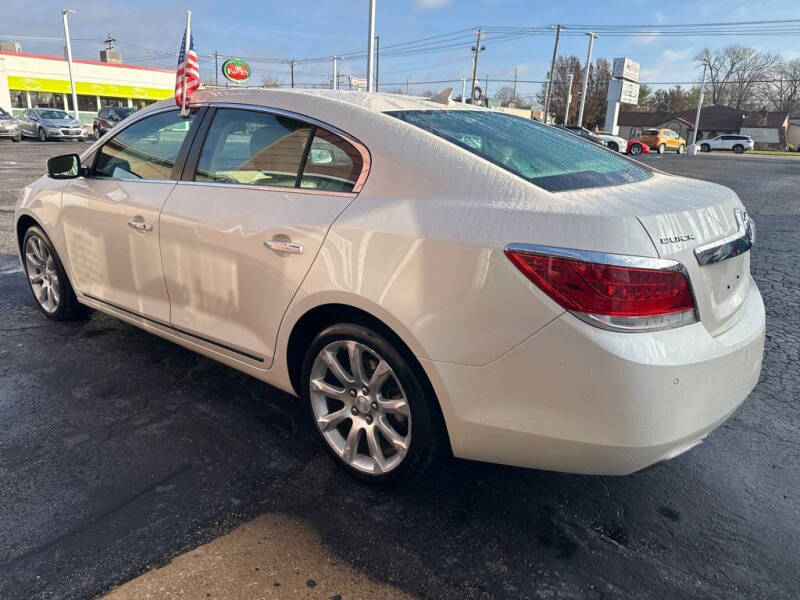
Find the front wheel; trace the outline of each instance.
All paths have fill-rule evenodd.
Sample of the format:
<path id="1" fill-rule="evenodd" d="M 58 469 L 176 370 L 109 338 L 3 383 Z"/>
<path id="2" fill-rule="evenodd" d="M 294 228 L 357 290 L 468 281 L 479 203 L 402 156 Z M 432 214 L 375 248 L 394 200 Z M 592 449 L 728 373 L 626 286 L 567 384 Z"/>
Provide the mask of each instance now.
<path id="1" fill-rule="evenodd" d="M 39 128 L 38 136 L 40 141 L 44 142 L 48 141 L 48 137 L 46 132 L 43 128 Z"/>
<path id="2" fill-rule="evenodd" d="M 40 310 L 49 318 L 56 320 L 69 320 L 77 318 L 86 313 L 83 307 L 78 303 L 63 266 L 50 240 L 43 230 L 37 226 L 31 226 L 25 233 L 22 244 L 24 265 L 30 288 Z"/>
<path id="3" fill-rule="evenodd" d="M 658 151 L 657 149 L 658 154 L 664 154 L 666 151 L 666 147 L 664 143 L 663 143 L 658 146 Z"/>
<path id="4" fill-rule="evenodd" d="M 17 143 L 21 142 L 21 135 L 15 136 L 17 137 L 12 138 L 12 142 Z"/>
<path id="5" fill-rule="evenodd" d="M 327 451 L 338 465 L 357 478 L 374 483 L 388 483 L 417 477 L 439 456 L 443 442 L 438 408 L 421 375 L 388 339 L 367 326 L 353 323 L 341 323 L 327 328 L 318 334 L 309 347 L 302 369 L 302 395 L 309 408 L 315 426 Z"/>
<path id="6" fill-rule="evenodd" d="M 744 148 L 742 145 L 738 144 L 733 147 L 733 152 L 739 154 L 744 152 Z"/>
<path id="7" fill-rule="evenodd" d="M 701 145 L 701 151 L 704 152 L 710 152 L 711 150 L 711 148 L 709 144 L 705 143 Z"/>
<path id="8" fill-rule="evenodd" d="M 677 150 L 677 154 L 682 154 L 685 152 L 686 148 L 684 144 L 680 144 Z"/>
<path id="9" fill-rule="evenodd" d="M 631 155 L 638 155 L 642 153 L 642 146 L 639 144 L 634 144 L 630 147 L 629 151 Z"/>

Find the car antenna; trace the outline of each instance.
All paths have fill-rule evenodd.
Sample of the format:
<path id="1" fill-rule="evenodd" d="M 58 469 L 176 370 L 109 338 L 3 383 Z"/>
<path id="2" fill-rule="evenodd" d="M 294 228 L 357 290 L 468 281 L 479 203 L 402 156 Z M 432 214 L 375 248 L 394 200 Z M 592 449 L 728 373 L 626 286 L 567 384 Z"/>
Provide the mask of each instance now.
<path id="1" fill-rule="evenodd" d="M 453 91 L 452 87 L 446 89 L 440 93 L 430 98 L 429 97 L 429 101 L 445 105 L 449 105 L 453 103 L 451 98 Z"/>

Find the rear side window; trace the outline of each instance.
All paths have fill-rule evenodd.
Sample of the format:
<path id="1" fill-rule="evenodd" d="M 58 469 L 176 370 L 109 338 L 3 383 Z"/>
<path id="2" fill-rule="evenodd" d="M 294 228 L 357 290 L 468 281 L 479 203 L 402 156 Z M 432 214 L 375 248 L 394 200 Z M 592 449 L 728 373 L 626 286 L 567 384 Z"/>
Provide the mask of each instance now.
<path id="1" fill-rule="evenodd" d="M 355 185 L 361 173 L 363 163 L 361 155 L 353 146 L 337 135 L 321 128 L 316 128 L 301 180 L 301 187 L 305 189 L 316 189 L 337 192 L 351 192 Z"/>
<path id="2" fill-rule="evenodd" d="M 527 119 L 497 112 L 468 110 L 415 110 L 389 112 L 389 114 L 432 133 L 469 151 L 521 177 L 542 188 L 552 192 L 617 185 L 644 180 L 652 175 L 649 170 L 597 145 L 574 136 L 559 129 Z"/>
<path id="3" fill-rule="evenodd" d="M 274 187 L 300 187 L 304 189 L 338 192 L 351 192 L 361 173 L 362 161 L 360 153 L 350 144 L 334 133 L 289 117 L 266 112 L 241 109 L 218 109 L 201 151 L 195 176 L 195 181 L 201 181 Z"/>
<path id="4" fill-rule="evenodd" d="M 199 158 L 195 180 L 250 185 L 285 187 L 294 187 L 307 143 L 312 130 L 311 126 L 291 118 L 264 112 L 235 109 L 218 109 L 205 141 Z"/>
<path id="5" fill-rule="evenodd" d="M 182 118 L 177 110 L 160 113 L 144 118 L 132 124 L 116 135 L 98 151 L 94 172 L 95 177 L 130 179 L 168 180 L 173 178 L 172 171 L 185 138 L 197 111 L 191 112 L 188 118 Z"/>

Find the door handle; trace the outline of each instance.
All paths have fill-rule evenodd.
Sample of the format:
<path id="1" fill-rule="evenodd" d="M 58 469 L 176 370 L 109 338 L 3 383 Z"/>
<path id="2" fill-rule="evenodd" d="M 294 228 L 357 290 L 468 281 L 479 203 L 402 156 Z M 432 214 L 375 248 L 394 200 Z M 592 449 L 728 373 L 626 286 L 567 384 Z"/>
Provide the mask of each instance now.
<path id="1" fill-rule="evenodd" d="M 275 251 L 280 252 L 294 254 L 302 254 L 304 249 L 302 244 L 288 241 L 278 240 L 264 241 L 264 246 Z"/>
<path id="2" fill-rule="evenodd" d="M 153 226 L 151 223 L 141 220 L 132 219 L 128 221 L 128 226 L 138 232 L 144 233 L 153 231 Z"/>

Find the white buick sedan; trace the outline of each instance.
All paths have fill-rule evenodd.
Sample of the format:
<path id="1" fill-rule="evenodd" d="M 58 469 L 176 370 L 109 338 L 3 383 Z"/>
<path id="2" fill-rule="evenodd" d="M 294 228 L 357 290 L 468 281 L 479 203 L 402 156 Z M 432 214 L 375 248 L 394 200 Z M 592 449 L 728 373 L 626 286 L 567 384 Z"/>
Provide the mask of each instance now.
<path id="1" fill-rule="evenodd" d="M 699 443 L 743 402 L 759 379 L 765 328 L 764 303 L 750 275 L 751 221 L 735 192 L 717 185 L 663 174 L 557 129 L 498 112 L 404 96 L 314 90 L 238 91 L 200 92 L 187 120 L 166 100 L 131 116 L 80 155 L 51 158 L 47 174 L 21 192 L 15 218 L 20 255 L 36 302 L 48 318 L 73 319 L 86 307 L 100 310 L 300 396 L 323 443 L 335 461 L 352 474 L 375 482 L 410 478 L 447 451 L 463 458 L 576 473 L 626 474 L 677 455 Z"/>

